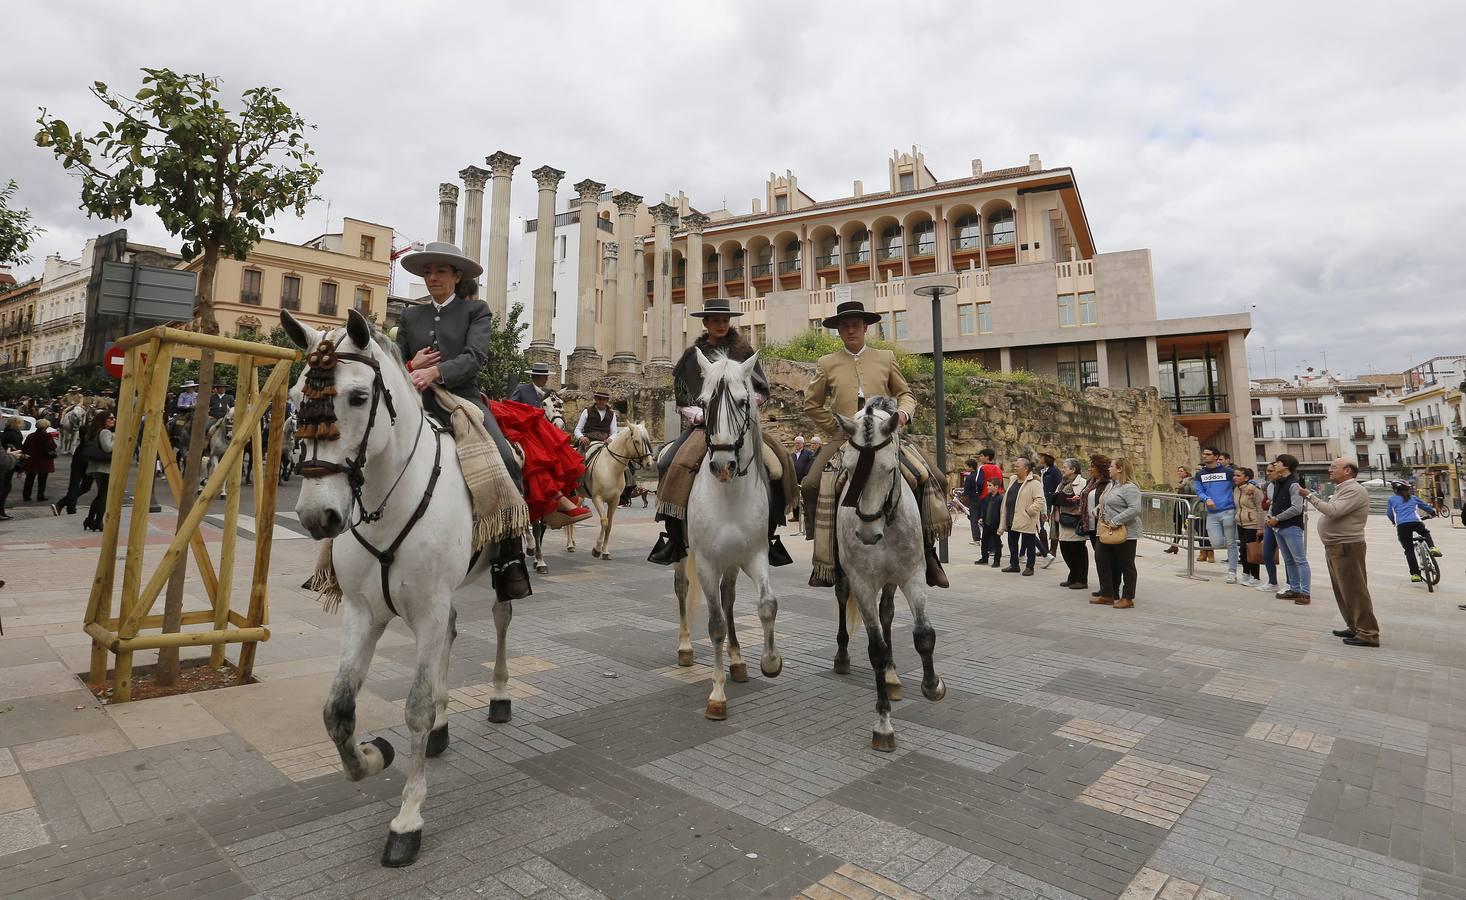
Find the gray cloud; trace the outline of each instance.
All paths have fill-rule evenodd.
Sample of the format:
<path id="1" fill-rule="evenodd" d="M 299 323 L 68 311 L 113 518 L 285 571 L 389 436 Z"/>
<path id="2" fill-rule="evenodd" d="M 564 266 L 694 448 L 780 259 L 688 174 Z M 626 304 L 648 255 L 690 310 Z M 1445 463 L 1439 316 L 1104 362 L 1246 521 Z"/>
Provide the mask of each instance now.
<path id="1" fill-rule="evenodd" d="M 270 83 L 313 123 L 331 225 L 347 214 L 392 225 L 404 241 L 432 236 L 437 183 L 499 148 L 525 158 L 513 195 L 515 216 L 534 216 L 535 192 L 527 171 L 545 162 L 567 171 L 561 205 L 586 176 L 652 197 L 685 189 L 695 206 L 745 211 L 769 171 L 793 170 L 817 199 L 846 195 L 856 177 L 879 186 L 890 149 L 919 143 L 940 178 L 961 175 L 975 156 L 991 168 L 1025 162 L 1030 152 L 1075 169 L 1100 250 L 1152 248 L 1163 316 L 1255 309 L 1249 348 L 1260 371 L 1264 345 L 1284 374 L 1302 363 L 1351 371 L 1396 369 L 1436 353 L 1459 352 L 1466 310 L 1448 235 L 1466 212 L 1466 178 L 1450 161 L 1466 146 L 1466 19 L 1451 2 L 1402 3 L 1383 15 L 1323 2 L 1242 6 L 1056 4 L 1015 17 L 978 4 L 929 2 L 915 9 L 852 0 L 833 5 L 766 2 L 603 4 L 366 3 L 334 6 L 268 2 L 227 9 L 191 3 L 27 5 L 6 11 L 11 40 L 0 67 L 0 178 L 14 177 L 46 232 L 36 252 L 74 255 L 84 238 L 107 228 L 76 211 L 77 184 L 30 142 L 37 107 L 44 106 L 78 126 L 95 127 L 102 111 L 85 89 L 95 79 L 132 87 L 143 64 L 216 73 L 231 92 Z M 273 222 L 281 239 L 302 240 L 327 229 L 324 201 L 304 219 Z M 127 224 L 139 240 L 172 243 L 151 216 Z"/>

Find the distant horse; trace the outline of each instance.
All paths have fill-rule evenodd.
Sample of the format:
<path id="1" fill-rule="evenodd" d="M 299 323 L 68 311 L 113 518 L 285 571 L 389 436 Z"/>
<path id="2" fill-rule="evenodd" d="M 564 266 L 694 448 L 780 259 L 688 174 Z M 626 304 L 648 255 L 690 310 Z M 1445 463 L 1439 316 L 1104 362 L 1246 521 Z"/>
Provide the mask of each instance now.
<path id="1" fill-rule="evenodd" d="M 230 408 L 225 415 L 215 420 L 208 427 L 205 434 L 206 445 L 202 462 L 202 474 L 201 485 L 207 481 L 228 449 L 233 437 L 234 409 Z M 220 492 L 220 497 L 227 496 L 227 483 L 225 489 Z"/>
<path id="2" fill-rule="evenodd" d="M 60 443 L 59 453 L 66 454 L 73 452 L 79 440 L 81 433 L 87 422 L 88 416 L 87 408 L 80 402 L 63 411 L 59 417 Z"/>
<path id="3" fill-rule="evenodd" d="M 614 515 L 625 484 L 626 472 L 634 464 L 649 468 L 654 465 L 651 439 L 645 425 L 639 422 L 629 424 L 607 441 L 593 443 L 586 456 L 586 473 L 583 481 L 582 490 L 600 519 L 600 534 L 592 551 L 592 557 L 610 559 L 609 541 Z M 565 528 L 570 535 L 568 549 L 574 551 L 573 524 Z"/>

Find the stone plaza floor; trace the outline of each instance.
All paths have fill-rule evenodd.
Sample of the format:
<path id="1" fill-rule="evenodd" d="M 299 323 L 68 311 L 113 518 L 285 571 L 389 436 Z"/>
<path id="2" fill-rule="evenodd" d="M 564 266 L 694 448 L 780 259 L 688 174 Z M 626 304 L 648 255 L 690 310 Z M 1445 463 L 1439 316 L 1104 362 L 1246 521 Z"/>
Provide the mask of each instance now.
<path id="1" fill-rule="evenodd" d="M 788 539 L 797 564 L 775 572 L 784 673 L 774 680 L 758 674 L 758 623 L 747 591 L 737 609 L 752 680 L 730 685 L 727 722 L 704 719 L 711 656 L 701 609 L 695 620 L 696 666 L 676 667 L 676 610 L 669 571 L 642 561 L 656 534 L 647 510 L 622 512 L 610 562 L 590 558 L 591 529 L 579 529 L 580 552 L 568 556 L 558 535 L 549 536 L 552 576 L 535 578 L 535 597 L 517 603 L 510 633 L 515 721 L 503 727 L 485 721 L 494 634 L 486 588 L 464 589 L 451 669 L 453 744 L 431 767 L 422 857 L 413 868 L 386 871 L 376 864 L 406 771 L 402 704 L 412 677 L 413 645 L 400 621 L 384 636 L 358 704 L 359 733 L 393 741 L 398 762 L 377 779 L 345 781 L 319 712 L 334 667 L 338 622 L 298 588 L 316 553 L 287 514 L 277 521 L 270 630 L 253 686 L 103 707 L 81 685 L 89 648 L 80 626 L 99 542 L 69 519 L 26 508 L 0 534 L 0 830 L 0 895 L 7 897 L 642 897 L 1383 898 L 1466 897 L 1466 610 L 1466 533 L 1436 522 L 1446 581 L 1435 595 L 1409 584 L 1391 526 L 1371 520 L 1370 570 L 1384 647 L 1351 649 L 1328 633 L 1341 625 L 1316 543 L 1313 605 L 1301 606 L 1222 581 L 1224 566 L 1200 566 L 1207 582 L 1177 578 L 1185 560 L 1142 543 L 1138 605 L 1128 612 L 1088 604 L 1088 593 L 1060 589 L 1062 562 L 1029 578 L 976 567 L 964 532 L 953 541 L 952 590 L 932 592 L 938 668 L 950 691 L 940 704 L 921 699 L 908 614 L 898 597 L 895 646 L 907 698 L 896 705 L 897 752 L 869 749 L 875 698 L 862 635 L 853 639 L 854 674 L 835 676 L 833 594 L 806 587 L 808 545 Z M 165 509 L 148 550 L 160 554 L 172 521 Z"/>

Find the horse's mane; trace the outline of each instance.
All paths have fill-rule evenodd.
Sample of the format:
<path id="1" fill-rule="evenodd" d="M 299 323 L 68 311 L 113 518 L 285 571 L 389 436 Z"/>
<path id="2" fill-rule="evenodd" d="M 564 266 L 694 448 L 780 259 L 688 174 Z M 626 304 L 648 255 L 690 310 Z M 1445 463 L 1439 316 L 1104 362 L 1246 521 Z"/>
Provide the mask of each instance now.
<path id="1" fill-rule="evenodd" d="M 892 417 L 898 413 L 898 407 L 895 399 L 885 396 L 878 396 L 868 400 L 858 420 L 861 424 L 862 434 L 861 444 L 868 447 L 873 446 L 880 442 L 877 433 L 877 429 L 881 423 L 877 418 L 869 413 L 880 411 Z"/>

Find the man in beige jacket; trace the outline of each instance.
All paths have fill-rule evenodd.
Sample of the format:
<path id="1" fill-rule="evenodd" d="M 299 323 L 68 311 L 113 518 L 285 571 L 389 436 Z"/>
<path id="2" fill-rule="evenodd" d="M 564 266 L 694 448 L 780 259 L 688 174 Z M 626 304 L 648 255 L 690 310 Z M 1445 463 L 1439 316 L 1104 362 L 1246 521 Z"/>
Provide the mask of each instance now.
<path id="1" fill-rule="evenodd" d="M 1032 464 L 1027 458 L 1019 457 L 1014 461 L 1015 475 L 1010 480 L 1004 493 L 1000 531 L 1007 534 L 1010 562 L 1002 571 L 1011 573 L 1019 572 L 1020 545 L 1027 561 L 1021 571 L 1023 576 L 1032 576 L 1042 514 L 1046 506 L 1042 479 L 1032 471 Z"/>
<path id="2" fill-rule="evenodd" d="M 1365 526 L 1369 512 L 1369 495 L 1356 479 L 1359 465 L 1353 459 L 1340 457 L 1331 462 L 1329 476 L 1336 488 L 1330 500 L 1301 487 L 1298 493 L 1321 514 L 1316 528 L 1325 550 L 1331 585 L 1346 628 L 1333 631 L 1347 646 L 1379 647 L 1379 627 L 1372 608 L 1372 601 L 1367 584 Z"/>

